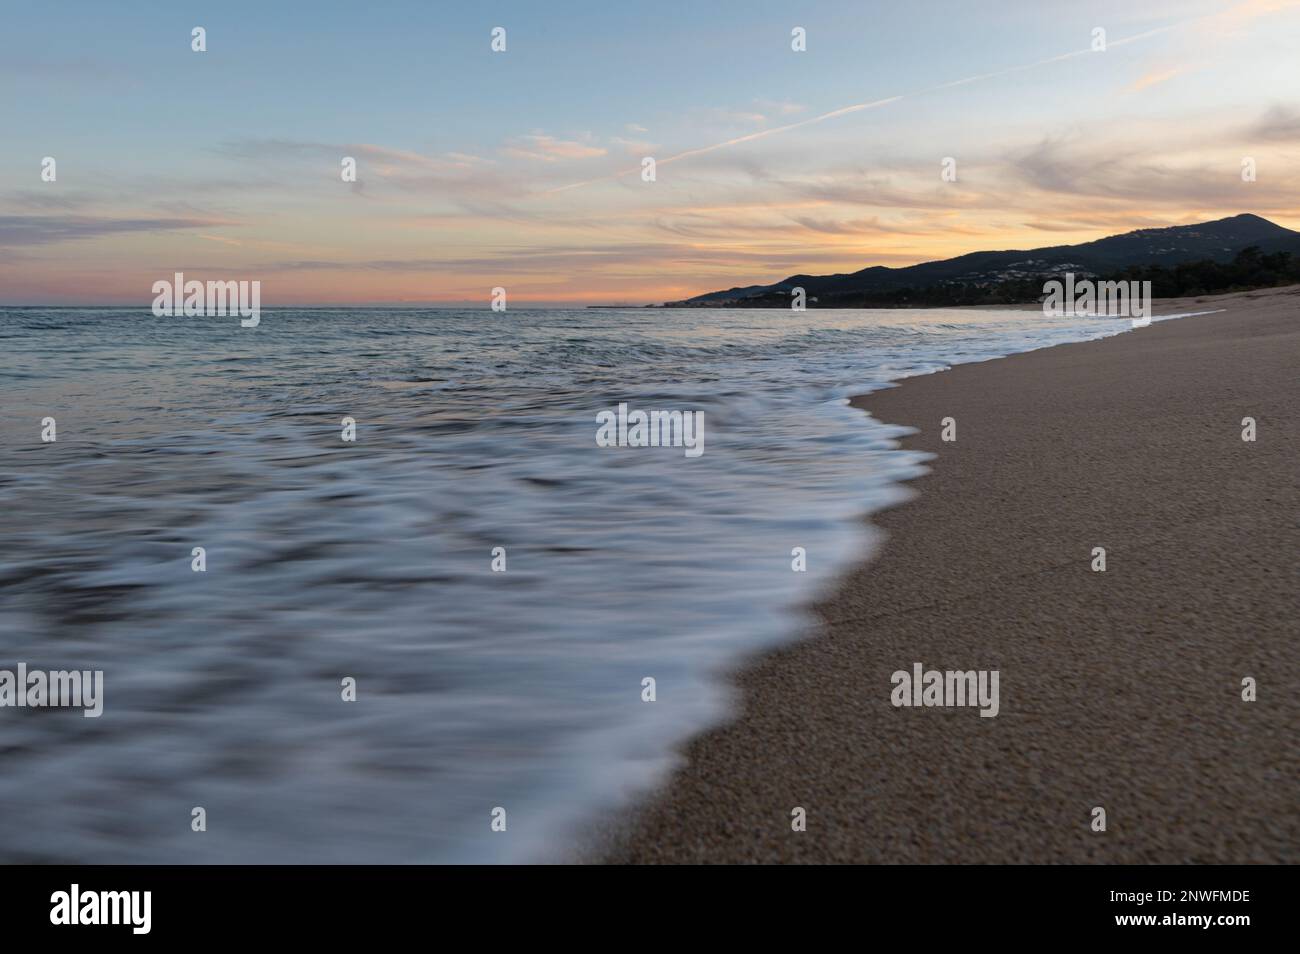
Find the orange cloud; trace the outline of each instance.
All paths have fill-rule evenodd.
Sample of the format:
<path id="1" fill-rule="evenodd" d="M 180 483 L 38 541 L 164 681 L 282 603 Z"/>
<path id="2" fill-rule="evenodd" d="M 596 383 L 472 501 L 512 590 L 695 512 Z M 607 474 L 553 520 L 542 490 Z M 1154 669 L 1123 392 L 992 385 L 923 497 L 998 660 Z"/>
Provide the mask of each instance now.
<path id="1" fill-rule="evenodd" d="M 522 158 L 550 162 L 562 159 L 579 159 L 600 157 L 607 154 L 607 149 L 578 141 L 557 140 L 553 137 L 539 134 L 525 137 L 502 149 L 503 154 L 516 158 Z"/>
<path id="2" fill-rule="evenodd" d="M 1125 93 L 1135 93 L 1140 91 L 1165 82 L 1188 71 L 1188 67 L 1174 67 L 1169 69 L 1149 71 L 1125 89 Z"/>

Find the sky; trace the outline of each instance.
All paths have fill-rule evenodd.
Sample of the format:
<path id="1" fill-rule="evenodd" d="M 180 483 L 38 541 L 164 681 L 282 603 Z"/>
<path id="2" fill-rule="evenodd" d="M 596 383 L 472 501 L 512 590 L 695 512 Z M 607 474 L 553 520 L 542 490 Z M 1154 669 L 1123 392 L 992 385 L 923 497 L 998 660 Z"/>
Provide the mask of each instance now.
<path id="1" fill-rule="evenodd" d="M 150 304 L 153 283 L 183 271 L 187 279 L 262 281 L 262 304 L 489 303 L 494 287 L 506 288 L 510 304 L 656 303 L 729 287 L 880 265 L 901 266 L 983 249 L 1030 248 L 1252 212 L 1300 230 L 1300 0 L 909 0 L 905 2 L 589 2 L 461 3 L 408 0 L 281 2 L 153 0 L 35 3 L 0 0 L 0 304 Z M 357 182 L 343 181 L 343 158 L 356 159 Z M 194 27 L 206 30 L 206 52 L 191 49 Z M 505 29 L 505 51 L 492 50 L 493 28 Z M 1243 158 L 1255 160 L 1255 181 L 1241 177 Z M 804 30 L 806 50 L 791 48 L 794 29 Z M 645 157 L 656 160 L 652 182 L 641 174 Z M 46 157 L 55 159 L 55 181 L 43 179 Z"/>

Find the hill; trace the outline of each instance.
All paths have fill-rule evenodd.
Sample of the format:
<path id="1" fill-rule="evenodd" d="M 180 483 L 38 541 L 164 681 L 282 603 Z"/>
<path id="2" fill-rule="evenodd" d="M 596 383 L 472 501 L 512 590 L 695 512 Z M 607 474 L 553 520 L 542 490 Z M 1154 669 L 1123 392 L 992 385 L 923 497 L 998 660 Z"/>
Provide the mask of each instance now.
<path id="1" fill-rule="evenodd" d="M 1048 278 L 1072 272 L 1077 276 L 1101 276 L 1201 262 L 1226 263 L 1234 261 L 1243 249 L 1254 247 L 1264 254 L 1288 252 L 1300 257 L 1300 234 L 1254 214 L 1241 215 L 1194 225 L 1138 230 L 1076 245 L 1063 245 L 1024 250 L 982 251 L 901 268 L 873 266 L 852 273 L 823 276 L 797 274 L 770 285 L 752 285 L 704 294 L 664 305 L 670 307 L 789 307 L 792 288 L 803 287 L 810 305 L 826 307 L 852 307 L 873 304 L 939 303 L 970 297 L 972 290 L 999 288 L 1021 295 L 1021 289 L 1032 289 Z"/>

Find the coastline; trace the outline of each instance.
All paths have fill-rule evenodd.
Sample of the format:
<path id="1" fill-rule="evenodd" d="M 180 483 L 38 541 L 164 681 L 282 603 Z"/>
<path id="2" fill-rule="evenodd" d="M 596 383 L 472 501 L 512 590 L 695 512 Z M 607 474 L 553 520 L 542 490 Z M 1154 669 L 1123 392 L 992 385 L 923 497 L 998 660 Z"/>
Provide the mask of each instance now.
<path id="1" fill-rule="evenodd" d="M 1285 782 L 1297 764 L 1296 636 L 1300 633 L 1296 449 L 1300 444 L 1300 286 L 1157 303 L 1158 313 L 1226 309 L 1094 341 L 1056 346 L 910 378 L 852 401 L 880 421 L 917 428 L 900 446 L 935 454 L 909 501 L 870 517 L 885 538 L 871 562 L 848 571 L 833 594 L 814 605 L 811 637 L 753 660 L 735 676 L 739 706 L 731 721 L 692 740 L 672 780 L 614 825 L 597 857 L 614 862 L 1219 863 L 1296 861 L 1300 821 Z M 975 709 L 895 708 L 890 703 L 891 673 L 920 663 L 931 668 L 1001 672 L 1001 712 L 983 719 Z M 941 442 L 939 420 L 957 421 L 957 441 Z M 1106 808 L 1107 831 L 1090 829 L 1092 808 Z M 1257 420 L 1257 441 L 1240 439 L 1244 416 Z M 805 808 L 807 831 L 791 831 L 790 811 Z M 1258 683 L 1258 701 L 1241 700 L 1241 679 Z M 1107 550 L 1106 572 L 1090 568 L 1095 545 Z"/>

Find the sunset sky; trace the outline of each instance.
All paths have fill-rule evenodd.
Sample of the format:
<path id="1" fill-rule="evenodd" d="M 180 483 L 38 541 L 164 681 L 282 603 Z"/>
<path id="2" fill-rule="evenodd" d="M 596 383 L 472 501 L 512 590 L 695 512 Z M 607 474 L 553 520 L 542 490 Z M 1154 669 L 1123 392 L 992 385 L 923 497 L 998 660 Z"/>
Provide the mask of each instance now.
<path id="1" fill-rule="evenodd" d="M 0 304 L 150 304 L 152 283 L 180 270 L 193 279 L 261 279 L 263 303 L 487 302 L 494 285 L 507 287 L 511 303 L 658 302 L 804 272 L 825 273 L 930 260 L 974 250 L 1076 243 L 1119 232 L 1253 212 L 1300 229 L 1300 0 L 793 2 L 516 3 L 354 2 L 109 3 L 4 4 L 0 18 Z M 341 181 L 342 157 L 356 157 L 360 182 Z M 206 28 L 208 52 L 191 52 L 191 28 Z M 507 51 L 489 49 L 494 26 L 507 29 Z M 657 159 L 657 181 L 641 181 L 643 156 Z M 940 180 L 943 157 L 956 158 L 957 182 Z M 1242 182 L 1242 157 L 1256 159 L 1258 181 Z M 57 182 L 41 181 L 43 157 L 56 158 Z M 791 50 L 792 28 L 807 30 L 807 52 Z M 1107 50 L 1091 51 L 1093 28 L 1106 30 Z"/>

